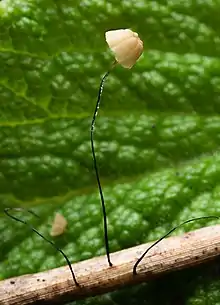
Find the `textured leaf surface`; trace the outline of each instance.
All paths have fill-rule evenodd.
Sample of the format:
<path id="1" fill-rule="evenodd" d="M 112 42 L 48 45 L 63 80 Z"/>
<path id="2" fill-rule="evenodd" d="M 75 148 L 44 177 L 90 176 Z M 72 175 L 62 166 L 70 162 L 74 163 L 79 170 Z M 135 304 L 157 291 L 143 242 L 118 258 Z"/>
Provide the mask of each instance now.
<path id="1" fill-rule="evenodd" d="M 55 212 L 60 211 L 68 221 L 68 229 L 66 233 L 55 239 L 73 262 L 104 253 L 101 211 L 91 156 L 89 130 L 100 79 L 111 63 L 112 57 L 104 42 L 104 31 L 114 28 L 131 28 L 139 33 L 145 44 L 145 52 L 135 67 L 130 71 L 117 67 L 110 75 L 107 81 L 95 132 L 97 155 L 107 206 L 111 252 L 158 238 L 174 225 L 191 217 L 211 214 L 218 215 L 220 211 L 220 59 L 220 0 L 192 1 L 145 1 L 57 0 L 2 0 L 0 4 L 0 186 L 1 210 L 6 206 L 22 206 L 31 208 L 42 217 L 40 221 L 22 213 L 22 217 L 28 220 L 44 234 L 49 234 Z M 78 302 L 76 304 L 220 304 L 220 285 L 218 264 L 216 262 L 207 266 L 170 275 L 153 282 L 99 297 Z M 1 242 L 0 257 L 0 279 L 52 268 L 65 264 L 63 258 L 50 247 L 20 224 L 13 222 L 2 213 L 0 223 Z M 186 225 L 182 232 L 215 222 L 203 222 Z"/>

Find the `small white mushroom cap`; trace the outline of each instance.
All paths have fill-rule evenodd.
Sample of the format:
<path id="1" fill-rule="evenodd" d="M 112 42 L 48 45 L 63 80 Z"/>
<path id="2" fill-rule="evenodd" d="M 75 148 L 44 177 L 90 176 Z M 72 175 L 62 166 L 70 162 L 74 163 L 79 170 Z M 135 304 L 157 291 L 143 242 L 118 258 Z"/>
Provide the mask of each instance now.
<path id="1" fill-rule="evenodd" d="M 59 214 L 61 213 L 56 213 L 52 226 L 52 228 L 50 234 L 52 236 L 58 236 L 64 233 L 65 230 L 67 225 L 67 222 L 63 215 Z"/>
<path id="2" fill-rule="evenodd" d="M 143 51 L 143 43 L 136 32 L 134 32 L 129 29 L 118 29 L 120 30 L 115 30 L 107 31 L 105 34 L 106 41 L 109 47 L 113 52 L 115 56 L 116 61 L 124 67 L 130 69 L 136 62 L 141 55 Z"/>

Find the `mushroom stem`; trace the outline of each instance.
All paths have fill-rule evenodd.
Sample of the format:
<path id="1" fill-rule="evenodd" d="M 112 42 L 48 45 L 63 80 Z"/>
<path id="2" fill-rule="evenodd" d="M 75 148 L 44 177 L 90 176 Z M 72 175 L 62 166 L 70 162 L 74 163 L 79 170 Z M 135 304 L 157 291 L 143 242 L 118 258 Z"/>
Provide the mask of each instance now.
<path id="1" fill-rule="evenodd" d="M 94 168 L 96 176 L 98 186 L 100 197 L 102 209 L 103 218 L 104 234 L 104 239 L 107 258 L 107 259 L 109 266 L 112 266 L 112 263 L 110 259 L 109 243 L 108 234 L 107 217 L 105 204 L 104 195 L 102 190 L 97 163 L 95 151 L 94 140 L 93 135 L 94 137 L 94 132 L 96 119 L 100 105 L 102 93 L 103 91 L 105 81 L 112 69 L 116 66 L 117 62 L 118 61 L 114 61 L 111 67 L 104 75 L 101 80 L 98 93 L 97 100 L 94 112 L 92 119 L 90 130 L 90 134 L 91 146 L 93 160 Z"/>

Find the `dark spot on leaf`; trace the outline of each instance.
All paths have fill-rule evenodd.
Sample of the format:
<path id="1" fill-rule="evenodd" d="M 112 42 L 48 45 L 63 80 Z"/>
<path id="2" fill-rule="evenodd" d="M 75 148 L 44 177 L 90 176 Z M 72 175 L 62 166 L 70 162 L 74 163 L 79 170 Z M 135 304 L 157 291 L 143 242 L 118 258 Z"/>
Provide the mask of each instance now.
<path id="1" fill-rule="evenodd" d="M 10 283 L 11 284 L 15 284 L 15 281 L 11 280 Z"/>

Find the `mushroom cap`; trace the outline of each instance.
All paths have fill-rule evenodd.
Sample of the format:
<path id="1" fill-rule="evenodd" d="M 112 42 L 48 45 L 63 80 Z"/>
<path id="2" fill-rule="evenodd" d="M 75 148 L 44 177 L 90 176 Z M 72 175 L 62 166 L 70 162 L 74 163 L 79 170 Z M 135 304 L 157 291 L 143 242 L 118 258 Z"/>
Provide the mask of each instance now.
<path id="1" fill-rule="evenodd" d="M 52 226 L 52 228 L 50 234 L 52 236 L 58 236 L 64 233 L 65 230 L 67 225 L 67 222 L 63 215 L 59 213 L 56 213 Z"/>
<path id="2" fill-rule="evenodd" d="M 129 29 L 118 29 L 120 30 L 115 30 L 107 31 L 105 34 L 105 38 L 107 43 L 109 47 L 113 52 L 115 56 L 116 61 L 124 67 L 130 69 L 136 62 L 141 55 L 143 51 L 143 43 L 136 32 L 134 32 Z"/>

